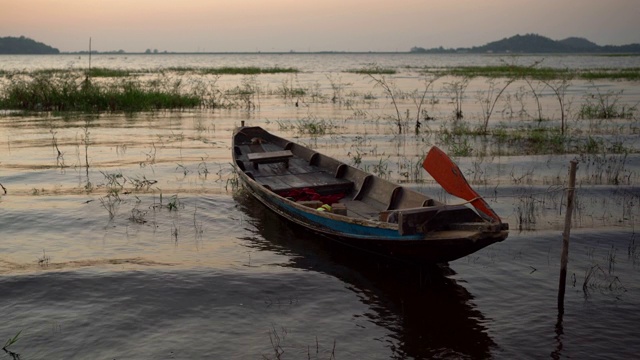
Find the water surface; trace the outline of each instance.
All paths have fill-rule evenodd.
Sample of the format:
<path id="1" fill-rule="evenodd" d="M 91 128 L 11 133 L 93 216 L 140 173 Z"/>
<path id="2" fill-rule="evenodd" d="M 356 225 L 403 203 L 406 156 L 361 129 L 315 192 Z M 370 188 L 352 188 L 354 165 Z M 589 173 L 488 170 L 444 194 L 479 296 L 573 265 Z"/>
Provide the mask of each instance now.
<path id="1" fill-rule="evenodd" d="M 573 118 L 569 125 L 574 133 L 620 143 L 630 150 L 627 154 L 528 155 L 473 139 L 473 156 L 454 156 L 469 180 L 512 228 L 509 239 L 439 268 L 420 268 L 349 251 L 283 222 L 237 188 L 230 161 L 230 133 L 242 120 L 311 146 L 342 161 L 359 166 L 450 203 L 461 202 L 444 193 L 417 165 L 432 144 L 453 151 L 438 132 L 451 126 L 451 105 L 440 89 L 432 95 L 442 100 L 428 106 L 436 119 L 425 124 L 431 131 L 397 133 L 390 118 L 395 112 L 387 97 L 364 76 L 340 72 L 374 63 L 402 69 L 392 80 L 406 93 L 421 89 L 421 77 L 405 66 L 446 66 L 500 62 L 495 56 L 429 56 L 389 54 L 336 55 L 225 55 L 95 56 L 93 66 L 132 68 L 183 66 L 289 66 L 303 69 L 302 75 L 260 75 L 254 81 L 262 90 L 256 109 L 202 110 L 132 114 L 32 114 L 24 116 L 5 114 L 0 118 L 0 185 L 0 241 L 0 337 L 7 339 L 22 331 L 19 341 L 8 349 L 22 359 L 63 358 L 226 358 L 235 359 L 424 358 L 634 358 L 640 351 L 636 327 L 640 319 L 639 253 L 635 231 L 638 215 L 638 180 L 640 165 L 637 116 L 628 119 L 581 121 Z M 580 159 L 564 315 L 558 316 L 557 293 L 568 161 Z M 3 57 L 3 69 L 82 67 L 87 58 L 65 55 L 50 57 Z M 585 67 L 636 67 L 637 57 L 554 56 L 544 60 L 546 65 Z M 557 123 L 558 108 L 547 93 L 542 104 L 550 122 L 538 123 L 528 115 L 510 116 L 504 111 L 491 120 L 491 126 L 548 126 Z M 284 84 L 317 84 L 324 101 L 284 98 L 273 91 Z M 478 123 L 480 107 L 471 94 L 486 88 L 486 81 L 475 79 L 464 102 L 469 124 Z M 637 83 L 605 82 L 598 85 L 624 93 L 620 101 L 639 102 Z M 331 102 L 332 89 L 327 74 L 344 85 L 344 102 Z M 589 84 L 575 82 L 571 93 L 577 105 L 592 88 Z M 326 134 L 309 134 L 300 124 L 329 123 Z M 223 77 L 219 86 L 234 87 L 244 80 L 237 77 Z M 410 97 L 399 99 L 402 107 L 414 115 L 416 104 Z M 532 114 L 535 107 L 530 96 L 523 106 Z M 1 351 L 0 358 L 10 359 L 13 354 Z"/>

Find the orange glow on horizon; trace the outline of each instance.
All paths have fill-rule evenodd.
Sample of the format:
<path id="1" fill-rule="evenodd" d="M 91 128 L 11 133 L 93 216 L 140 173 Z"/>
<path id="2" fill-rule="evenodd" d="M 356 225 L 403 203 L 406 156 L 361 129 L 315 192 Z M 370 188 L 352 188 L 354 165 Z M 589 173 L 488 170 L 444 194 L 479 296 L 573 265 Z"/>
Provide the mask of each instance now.
<path id="1" fill-rule="evenodd" d="M 321 2 L 304 2 L 289 0 L 219 0 L 215 1 L 195 0 L 187 2 L 172 0 L 67 0 L 54 2 L 50 0 L 9 0 L 0 14 L 0 36 L 26 36 L 66 51 L 82 50 L 89 36 L 96 40 L 96 51 L 118 50 L 137 51 L 150 47 L 171 51 L 192 51 L 197 48 L 222 51 L 253 51 L 257 49 L 299 50 L 374 51 L 409 50 L 412 46 L 431 47 L 466 47 L 478 45 L 518 34 L 535 33 L 555 39 L 577 36 L 584 37 L 601 45 L 616 45 L 640 42 L 640 26 L 635 17 L 637 4 L 634 0 L 614 0 L 607 2 L 591 0 L 569 0 L 558 3 L 554 0 L 529 1 L 493 0 L 484 2 L 439 0 L 399 0 L 393 3 L 381 0 L 328 0 Z"/>

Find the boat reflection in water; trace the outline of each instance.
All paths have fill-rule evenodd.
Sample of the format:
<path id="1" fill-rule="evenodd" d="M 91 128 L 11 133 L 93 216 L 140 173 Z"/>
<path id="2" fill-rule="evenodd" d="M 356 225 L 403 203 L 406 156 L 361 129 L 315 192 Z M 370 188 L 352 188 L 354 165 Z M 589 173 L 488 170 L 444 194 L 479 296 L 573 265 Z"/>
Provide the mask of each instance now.
<path id="1" fill-rule="evenodd" d="M 242 211 L 248 215 L 248 221 L 255 227 L 256 237 L 247 238 L 246 246 L 253 249 L 269 251 L 289 256 L 290 262 L 283 265 L 330 275 L 345 283 L 372 312 L 369 321 L 388 330 L 393 338 L 389 346 L 396 358 L 491 358 L 491 351 L 497 347 L 488 334 L 483 324 L 486 320 L 472 302 L 473 297 L 465 288 L 449 277 L 455 273 L 447 266 L 418 269 L 415 265 L 399 263 L 395 260 L 370 256 L 359 251 L 352 251 L 344 245 L 314 234 L 281 219 L 248 194 L 241 191 L 235 197 Z"/>

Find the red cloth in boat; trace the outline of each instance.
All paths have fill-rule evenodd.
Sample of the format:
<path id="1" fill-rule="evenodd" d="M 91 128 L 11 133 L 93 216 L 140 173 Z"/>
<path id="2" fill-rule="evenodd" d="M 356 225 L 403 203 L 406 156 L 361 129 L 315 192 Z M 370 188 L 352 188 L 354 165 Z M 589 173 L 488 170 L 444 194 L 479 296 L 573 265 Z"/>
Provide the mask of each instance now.
<path id="1" fill-rule="evenodd" d="M 295 201 L 307 201 L 314 200 L 323 202 L 325 204 L 331 204 L 336 203 L 346 195 L 343 193 L 336 194 L 322 195 L 318 194 L 314 189 L 310 188 L 304 188 L 300 189 L 294 189 L 290 190 L 282 191 L 278 193 L 279 195 L 287 198 L 291 198 Z"/>

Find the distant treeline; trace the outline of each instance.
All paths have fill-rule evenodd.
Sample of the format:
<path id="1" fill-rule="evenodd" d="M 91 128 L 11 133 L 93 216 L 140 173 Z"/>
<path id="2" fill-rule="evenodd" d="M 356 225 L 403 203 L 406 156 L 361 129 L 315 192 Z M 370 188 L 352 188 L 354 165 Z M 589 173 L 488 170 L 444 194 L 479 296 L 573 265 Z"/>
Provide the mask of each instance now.
<path id="1" fill-rule="evenodd" d="M 427 49 L 419 47 L 414 47 L 409 51 L 413 53 L 640 53 L 640 44 L 633 44 L 617 46 L 610 45 L 600 46 L 586 39 L 577 37 L 572 37 L 562 40 L 555 40 L 536 34 L 528 34 L 524 35 L 517 35 L 497 41 L 491 42 L 486 45 L 468 48 L 452 48 L 446 49 L 442 47 Z"/>
<path id="2" fill-rule="evenodd" d="M 436 48 L 427 49 L 420 47 L 413 47 L 408 51 L 412 53 L 582 53 L 635 54 L 640 53 L 640 47 L 639 43 L 618 46 L 610 45 L 600 46 L 584 38 L 572 37 L 562 40 L 555 40 L 536 34 L 527 34 L 525 35 L 517 35 L 497 41 L 491 42 L 485 45 L 468 48 L 445 48 L 441 46 Z M 57 49 L 23 36 L 19 37 L 0 37 L 0 54 L 57 54 L 61 52 Z M 100 52 L 93 50 L 92 53 L 116 54 L 125 54 L 124 50 Z M 149 54 L 168 53 L 170 52 L 147 49 L 144 53 Z M 346 53 L 339 51 L 324 51 L 320 53 Z M 73 52 L 79 54 L 88 54 L 88 51 Z"/>
<path id="3" fill-rule="evenodd" d="M 0 54 L 57 54 L 61 52 L 57 49 L 49 46 L 40 42 L 36 42 L 35 40 L 23 36 L 19 37 L 0 37 Z"/>

